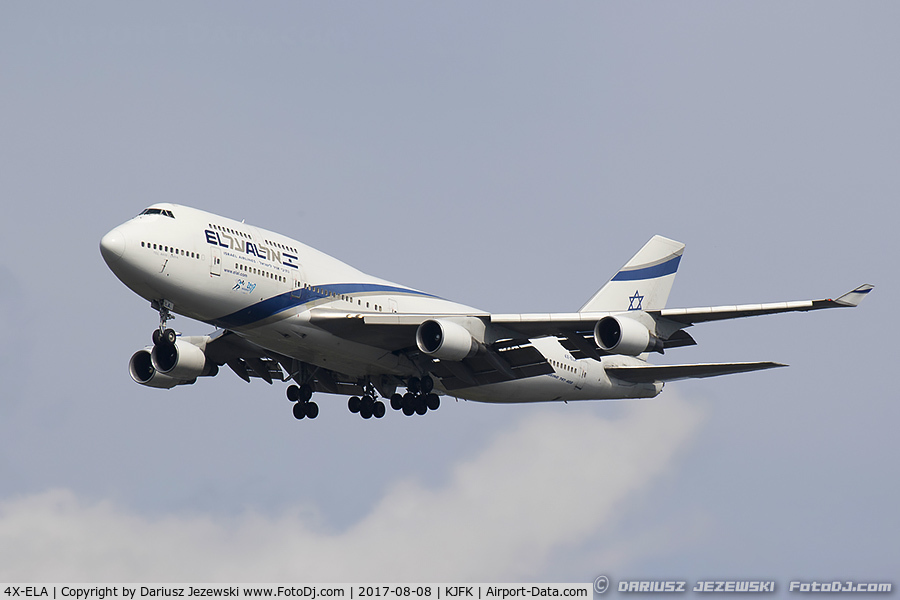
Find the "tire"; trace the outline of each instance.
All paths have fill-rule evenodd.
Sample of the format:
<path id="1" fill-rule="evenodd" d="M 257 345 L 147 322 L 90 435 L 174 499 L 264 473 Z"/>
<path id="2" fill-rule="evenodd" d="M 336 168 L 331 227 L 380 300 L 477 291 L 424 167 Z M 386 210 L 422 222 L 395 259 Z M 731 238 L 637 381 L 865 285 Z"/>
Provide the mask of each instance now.
<path id="1" fill-rule="evenodd" d="M 373 416 L 379 419 L 385 416 L 386 410 L 384 403 L 380 401 L 375 401 L 373 409 Z"/>
<path id="2" fill-rule="evenodd" d="M 306 411 L 306 407 L 301 403 L 295 403 L 292 408 L 293 414 L 296 419 L 301 420 L 307 416 Z"/>
<path id="3" fill-rule="evenodd" d="M 396 393 L 391 396 L 390 403 L 392 410 L 401 410 L 403 405 L 403 397 L 400 393 Z"/>
<path id="4" fill-rule="evenodd" d="M 431 377 L 426 375 L 426 376 L 422 378 L 420 382 L 421 386 L 421 390 L 423 394 L 429 394 L 433 391 L 434 387 L 434 381 Z"/>
<path id="5" fill-rule="evenodd" d="M 304 404 L 306 409 L 306 414 L 309 419 L 315 419 L 319 413 L 319 409 L 318 405 L 314 402 L 308 402 Z"/>
<path id="6" fill-rule="evenodd" d="M 299 400 L 302 402 L 307 402 L 311 400 L 313 393 L 312 387 L 306 384 L 299 387 L 298 391 L 299 393 Z"/>
<path id="7" fill-rule="evenodd" d="M 291 385 L 287 388 L 287 392 L 286 392 L 288 400 L 292 402 L 297 402 L 300 398 L 300 388 L 295 385 Z"/>
<path id="8" fill-rule="evenodd" d="M 360 412 L 361 404 L 360 398 L 356 396 L 352 396 L 348 402 L 348 407 L 350 411 L 355 414 Z"/>
<path id="9" fill-rule="evenodd" d="M 177 338 L 177 333 L 172 329 L 166 329 L 162 335 L 162 341 L 169 345 L 175 345 Z"/>
<path id="10" fill-rule="evenodd" d="M 440 406 L 440 399 L 438 395 L 433 393 L 428 393 L 425 398 L 427 407 L 430 410 L 437 410 Z"/>

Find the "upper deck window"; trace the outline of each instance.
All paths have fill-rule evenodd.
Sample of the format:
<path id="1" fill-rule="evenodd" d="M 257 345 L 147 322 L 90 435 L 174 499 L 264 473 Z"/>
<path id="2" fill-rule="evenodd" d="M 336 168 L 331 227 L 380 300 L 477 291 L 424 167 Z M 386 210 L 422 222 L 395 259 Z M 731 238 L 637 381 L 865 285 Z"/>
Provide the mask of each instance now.
<path id="1" fill-rule="evenodd" d="M 142 215 L 152 215 L 154 214 L 166 216 L 175 219 L 174 215 L 171 211 L 162 209 L 154 208 L 147 208 L 139 214 Z"/>

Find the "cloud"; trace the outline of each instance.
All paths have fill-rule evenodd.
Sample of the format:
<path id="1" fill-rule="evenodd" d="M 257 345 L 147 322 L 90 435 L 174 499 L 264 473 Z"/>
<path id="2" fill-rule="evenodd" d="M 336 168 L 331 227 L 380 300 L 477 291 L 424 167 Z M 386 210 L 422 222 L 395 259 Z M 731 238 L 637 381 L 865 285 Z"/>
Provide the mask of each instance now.
<path id="1" fill-rule="evenodd" d="M 620 419 L 600 418 L 593 406 L 546 410 L 522 419 L 474 455 L 451 466 L 444 483 L 430 488 L 411 480 L 395 482 L 362 519 L 342 531 L 324 531 L 310 507 L 302 507 L 274 516 L 249 512 L 233 518 L 184 513 L 156 518 L 139 514 L 108 501 L 86 502 L 68 490 L 53 490 L 0 503 L 0 580 L 208 581 L 515 581 L 531 581 L 551 567 L 555 552 L 603 536 L 672 464 L 677 452 L 686 445 L 702 419 L 699 409 L 672 397 L 630 404 Z M 347 480 L 346 494 L 369 494 Z"/>

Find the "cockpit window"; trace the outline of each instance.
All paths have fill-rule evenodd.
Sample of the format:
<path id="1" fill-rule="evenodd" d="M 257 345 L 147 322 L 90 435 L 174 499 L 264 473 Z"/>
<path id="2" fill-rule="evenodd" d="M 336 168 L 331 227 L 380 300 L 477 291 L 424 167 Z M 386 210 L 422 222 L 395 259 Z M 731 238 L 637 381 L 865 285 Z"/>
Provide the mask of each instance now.
<path id="1" fill-rule="evenodd" d="M 139 214 L 142 215 L 152 215 L 154 214 L 166 216 L 175 219 L 174 215 L 171 211 L 155 208 L 147 208 Z"/>

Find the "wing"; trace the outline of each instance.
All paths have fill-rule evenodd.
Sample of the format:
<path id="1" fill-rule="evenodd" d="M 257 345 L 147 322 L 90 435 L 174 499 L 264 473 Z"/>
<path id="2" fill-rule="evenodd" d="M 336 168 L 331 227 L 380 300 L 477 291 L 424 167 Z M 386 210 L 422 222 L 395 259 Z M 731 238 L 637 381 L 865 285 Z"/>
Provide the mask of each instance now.
<path id="1" fill-rule="evenodd" d="M 875 286 L 865 284 L 835 299 L 829 299 L 761 304 L 680 309 L 664 309 L 657 311 L 651 311 L 651 315 L 667 319 L 679 323 L 684 326 L 689 326 L 697 323 L 753 316 L 799 311 L 803 312 L 822 309 L 848 307 L 856 307 Z"/>
<path id="2" fill-rule="evenodd" d="M 310 385 L 314 391 L 347 395 L 361 395 L 365 390 L 359 381 L 327 369 L 319 368 L 286 356 L 265 349 L 227 330 L 220 330 L 206 339 L 196 338 L 185 339 L 196 344 L 205 343 L 205 354 L 209 360 L 220 366 L 226 365 L 240 377 L 249 383 L 252 378 L 259 378 L 271 384 L 275 381 L 287 381 L 292 379 L 298 383 Z"/>
<path id="3" fill-rule="evenodd" d="M 588 344 L 587 338 L 599 320 L 614 313 L 602 312 L 500 314 L 479 313 L 463 314 L 414 314 L 354 313 L 324 308 L 311 309 L 310 322 L 342 338 L 394 351 L 415 347 L 415 331 L 425 320 L 446 318 L 453 319 L 464 317 L 478 318 L 494 326 L 495 340 L 526 341 L 533 338 L 552 336 L 568 340 L 573 348 L 586 353 L 581 340 Z M 820 310 L 830 308 L 855 307 L 873 289 L 873 285 L 865 284 L 835 299 L 812 300 L 763 304 L 642 311 L 630 311 L 622 314 L 647 315 L 659 324 L 666 348 L 696 344 L 691 336 L 679 330 L 697 323 L 787 312 Z"/>
<path id="4" fill-rule="evenodd" d="M 354 313 L 326 308 L 315 308 L 310 311 L 310 323 L 345 339 L 404 354 L 441 378 L 448 390 L 552 373 L 553 369 L 546 360 L 530 343 L 530 339 L 555 336 L 576 359 L 587 358 L 598 360 L 610 353 L 598 348 L 593 335 L 595 325 L 613 312 L 597 312 L 517 314 L 434 314 Z M 639 320 L 659 338 L 661 350 L 696 344 L 695 340 L 683 329 L 697 323 L 777 313 L 857 306 L 873 287 L 867 283 L 837 298 L 777 303 L 682 309 L 640 310 L 615 313 Z M 459 361 L 443 361 L 421 354 L 416 345 L 416 331 L 424 321 L 443 319 L 478 319 L 485 325 L 486 339 L 478 340 L 482 350 L 475 356 Z M 615 377 L 632 382 L 665 381 L 688 378 L 708 377 L 785 366 L 778 363 L 761 362 L 658 366 L 615 367 Z"/>
<path id="5" fill-rule="evenodd" d="M 788 312 L 820 310 L 829 308 L 856 307 L 875 286 L 865 284 L 835 299 L 829 299 L 731 306 L 688 308 L 684 309 L 665 309 L 649 311 L 628 311 L 637 314 L 647 314 L 659 323 L 663 319 L 675 324 L 674 331 L 697 323 Z M 529 314 L 492 315 L 489 320 L 528 337 L 538 337 L 552 335 L 567 337 L 569 332 L 586 332 L 592 330 L 597 321 L 612 313 L 604 312 L 580 312 L 574 313 Z M 683 343 L 676 345 L 689 345 Z"/>
<path id="6" fill-rule="evenodd" d="M 650 383 L 658 381 L 671 381 L 683 379 L 713 377 L 723 375 L 755 371 L 788 366 L 782 363 L 768 362 L 745 362 L 741 363 L 710 363 L 671 365 L 644 365 L 609 367 L 605 368 L 607 375 L 632 383 Z"/>
<path id="7" fill-rule="evenodd" d="M 489 313 L 450 314 L 348 313 L 344 311 L 325 308 L 317 308 L 310 311 L 310 323 L 322 328 L 339 337 L 405 355 L 424 369 L 438 376 L 446 389 L 451 390 L 552 373 L 554 369 L 540 352 L 532 346 L 527 338 L 507 330 L 495 330 L 489 342 L 482 344 L 480 353 L 459 361 L 445 361 L 427 356 L 419 351 L 415 341 L 417 329 L 423 322 L 434 319 L 456 319 L 465 318 L 480 319 L 486 324 L 490 323 Z"/>

